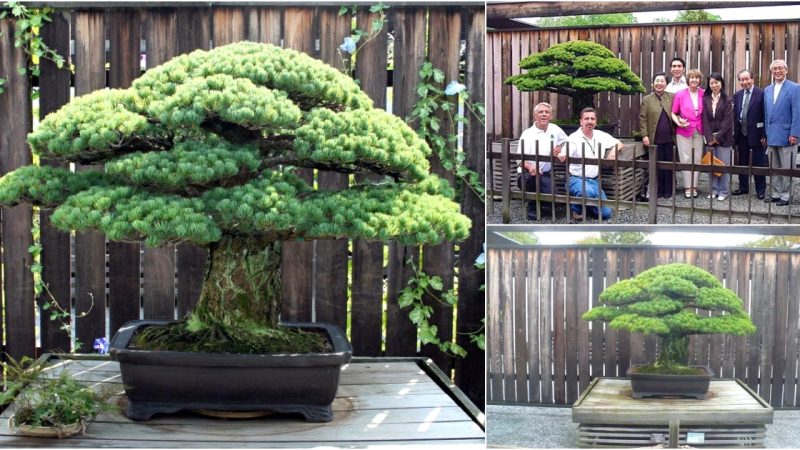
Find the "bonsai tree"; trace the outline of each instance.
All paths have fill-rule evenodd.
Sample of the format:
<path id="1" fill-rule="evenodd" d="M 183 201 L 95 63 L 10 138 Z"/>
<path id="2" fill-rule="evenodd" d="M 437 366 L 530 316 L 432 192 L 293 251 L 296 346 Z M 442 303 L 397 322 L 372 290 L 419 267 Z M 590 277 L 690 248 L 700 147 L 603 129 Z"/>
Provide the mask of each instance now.
<path id="1" fill-rule="evenodd" d="M 607 91 L 628 95 L 645 92 L 640 78 L 633 73 L 626 62 L 618 58 L 607 48 L 600 44 L 587 41 L 571 41 L 552 46 L 543 52 L 531 55 L 520 61 L 520 68 L 527 69 L 527 73 L 511 76 L 505 80 L 505 84 L 515 85 L 520 91 L 537 91 L 542 90 L 570 96 L 572 100 L 572 117 L 577 122 L 579 113 L 584 107 L 594 106 L 594 94 Z"/>
<path id="2" fill-rule="evenodd" d="M 0 205 L 25 202 L 53 209 L 52 224 L 62 230 L 98 230 L 114 241 L 142 241 L 150 247 L 184 242 L 209 248 L 209 259 L 199 302 L 181 327 L 149 337 L 162 349 L 179 335 L 191 342 L 201 342 L 204 351 L 216 351 L 205 343 L 217 336 L 226 352 L 241 347 L 243 351 L 262 352 L 261 343 L 281 341 L 276 335 L 281 295 L 281 241 L 294 240 L 353 238 L 378 241 L 393 240 L 405 245 L 435 243 L 466 238 L 469 230 L 469 219 L 461 214 L 450 185 L 429 173 L 429 146 L 399 118 L 373 107 L 371 100 L 350 77 L 304 54 L 265 44 L 243 42 L 182 55 L 146 72 L 127 89 L 97 91 L 76 99 L 43 120 L 27 141 L 39 157 L 84 164 L 104 164 L 103 171 L 78 171 L 29 165 L 0 178 Z M 339 191 L 322 190 L 296 173 L 298 168 L 381 175 L 379 180 L 356 182 Z"/>
<path id="3" fill-rule="evenodd" d="M 670 373 L 686 373 L 692 371 L 688 366 L 689 335 L 720 333 L 739 335 L 753 334 L 756 329 L 742 305 L 741 299 L 731 290 L 723 287 L 715 277 L 706 271 L 687 264 L 673 263 L 652 268 L 630 279 L 618 282 L 604 290 L 600 296 L 601 306 L 594 307 L 581 317 L 585 320 L 600 320 L 608 323 L 612 328 L 657 335 L 661 338 L 660 354 L 654 364 L 641 369 L 645 372 Z M 704 316 L 696 313 L 698 309 L 722 313 L 718 315 Z"/>

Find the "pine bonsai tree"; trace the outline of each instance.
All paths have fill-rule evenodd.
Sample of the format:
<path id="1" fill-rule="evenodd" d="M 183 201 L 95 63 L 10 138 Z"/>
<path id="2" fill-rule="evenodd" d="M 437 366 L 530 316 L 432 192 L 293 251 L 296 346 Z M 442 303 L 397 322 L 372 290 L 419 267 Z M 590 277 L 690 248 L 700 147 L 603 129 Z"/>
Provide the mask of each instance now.
<path id="1" fill-rule="evenodd" d="M 652 268 L 630 279 L 618 282 L 604 290 L 599 297 L 603 306 L 594 307 L 582 316 L 584 320 L 600 320 L 608 323 L 612 328 L 657 335 L 661 338 L 660 352 L 656 362 L 642 371 L 664 373 L 687 373 L 689 335 L 720 333 L 739 335 L 753 334 L 756 329 L 743 307 L 741 299 L 731 290 L 723 287 L 715 277 L 706 271 L 687 264 L 673 263 Z M 703 316 L 696 313 L 697 309 L 722 313 L 718 315 Z"/>
<path id="2" fill-rule="evenodd" d="M 429 173 L 429 147 L 399 118 L 376 108 L 351 78 L 302 53 L 263 44 L 241 42 L 210 50 L 182 55 L 148 71 L 125 90 L 101 90 L 78 98 L 44 119 L 27 141 L 39 157 L 84 164 L 104 164 L 103 171 L 78 171 L 42 166 L 27 166 L 0 178 L 0 204 L 11 206 L 21 201 L 53 209 L 52 224 L 62 230 L 98 230 L 114 241 L 143 241 L 148 247 L 185 242 L 209 248 L 210 256 L 199 302 L 184 326 L 196 341 L 205 336 L 221 336 L 229 341 L 270 335 L 277 326 L 281 294 L 281 240 L 352 238 L 380 241 L 395 240 L 404 245 L 435 243 L 466 238 L 470 221 L 460 213 L 450 185 Z M 297 168 L 382 175 L 379 181 L 352 182 L 347 189 L 325 191 L 295 174 Z"/>
<path id="3" fill-rule="evenodd" d="M 527 69 L 527 73 L 511 76 L 505 80 L 505 84 L 515 85 L 520 91 L 537 91 L 542 90 L 566 95 L 572 97 L 572 117 L 577 122 L 579 112 L 585 107 L 594 106 L 594 94 L 607 91 L 628 95 L 645 92 L 640 78 L 633 73 L 626 62 L 618 58 L 607 48 L 600 44 L 588 41 L 571 41 L 554 45 L 543 52 L 531 55 L 520 61 L 520 68 Z"/>

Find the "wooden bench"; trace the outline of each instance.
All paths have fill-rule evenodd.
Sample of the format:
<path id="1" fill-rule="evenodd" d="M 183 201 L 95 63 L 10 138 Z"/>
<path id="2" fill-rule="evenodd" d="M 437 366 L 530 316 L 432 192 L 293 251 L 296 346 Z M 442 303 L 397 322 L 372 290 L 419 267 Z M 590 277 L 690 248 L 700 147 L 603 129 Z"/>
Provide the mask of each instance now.
<path id="1" fill-rule="evenodd" d="M 611 167 L 603 167 L 601 180 L 602 188 L 610 200 L 633 201 L 636 194 L 640 192 L 645 181 L 647 169 L 643 168 L 623 167 L 618 167 L 616 171 Z M 489 183 L 490 195 L 500 199 L 503 188 L 502 183 L 504 170 L 510 174 L 511 184 L 511 193 L 521 195 L 521 191 L 517 184 L 519 160 L 519 140 L 513 140 L 511 144 L 509 164 L 507 168 L 503 167 L 502 161 L 499 157 L 491 160 L 491 179 Z M 566 164 L 555 161 L 551 172 L 553 179 L 553 193 L 557 195 L 566 195 Z M 618 155 L 618 159 L 623 160 L 641 159 L 645 151 L 641 142 L 636 142 L 623 140 L 625 147 Z M 492 153 L 499 153 L 503 150 L 500 142 L 493 142 L 492 147 Z"/>
<path id="2" fill-rule="evenodd" d="M 694 447 L 764 447 L 765 425 L 773 422 L 773 408 L 739 380 L 724 379 L 712 380 L 707 400 L 679 398 L 656 398 L 634 399 L 631 394 L 630 380 L 615 378 L 596 378 L 589 386 L 572 407 L 572 421 L 579 424 L 579 447 L 643 447 L 659 444 L 668 444 L 672 449 L 684 444 Z"/>

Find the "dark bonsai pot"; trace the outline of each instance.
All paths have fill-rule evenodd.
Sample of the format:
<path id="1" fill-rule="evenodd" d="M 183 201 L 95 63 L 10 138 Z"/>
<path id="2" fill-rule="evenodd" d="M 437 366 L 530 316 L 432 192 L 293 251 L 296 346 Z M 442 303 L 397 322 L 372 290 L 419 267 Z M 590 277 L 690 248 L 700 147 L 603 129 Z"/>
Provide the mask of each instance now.
<path id="1" fill-rule="evenodd" d="M 637 373 L 636 369 L 641 365 L 636 365 L 629 368 L 628 375 L 631 380 L 631 384 L 634 398 L 639 399 L 646 397 L 659 396 L 671 396 L 690 397 L 698 399 L 706 399 L 713 373 L 709 367 L 703 366 L 690 366 L 705 372 L 703 375 L 685 375 L 663 374 Z"/>
<path id="2" fill-rule="evenodd" d="M 170 321 L 135 321 L 127 322 L 112 339 L 110 352 L 112 359 L 119 362 L 122 379 L 129 402 L 125 415 L 134 420 L 147 420 L 155 413 L 172 413 L 182 410 L 203 410 L 236 412 L 255 411 L 267 411 L 281 413 L 300 413 L 310 422 L 326 422 L 332 420 L 331 404 L 337 391 L 341 366 L 350 361 L 352 349 L 343 332 L 337 327 L 329 324 L 291 322 L 281 323 L 286 327 L 322 330 L 327 333 L 334 349 L 332 353 L 314 354 L 238 354 L 134 350 L 126 348 L 138 328 L 148 325 L 162 325 Z"/>

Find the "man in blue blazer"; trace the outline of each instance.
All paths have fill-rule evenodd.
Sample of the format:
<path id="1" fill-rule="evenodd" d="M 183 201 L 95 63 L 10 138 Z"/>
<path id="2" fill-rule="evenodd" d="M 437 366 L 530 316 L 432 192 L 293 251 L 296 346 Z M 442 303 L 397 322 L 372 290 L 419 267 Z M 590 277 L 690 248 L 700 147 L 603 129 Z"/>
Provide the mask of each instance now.
<path id="1" fill-rule="evenodd" d="M 795 83 L 785 78 L 789 70 L 784 60 L 779 59 L 771 62 L 770 69 L 773 79 L 773 83 L 766 87 L 764 94 L 766 137 L 767 148 L 771 168 L 778 168 L 787 169 L 794 168 L 794 164 L 800 132 L 800 87 Z M 765 201 L 772 202 L 779 206 L 788 205 L 790 200 L 790 176 L 771 176 L 772 193 Z"/>
<path id="2" fill-rule="evenodd" d="M 737 148 L 738 166 L 767 167 L 768 163 L 763 141 L 765 134 L 764 91 L 760 88 L 753 85 L 753 78 L 749 70 L 740 70 L 737 77 L 742 89 L 734 93 L 734 137 Z M 738 175 L 739 185 L 738 189 L 732 192 L 733 196 L 749 194 L 750 190 L 750 177 L 748 173 Z M 764 200 L 766 188 L 766 175 L 754 175 L 756 195 L 759 200 Z M 748 107 L 743 110 L 745 103 Z"/>

